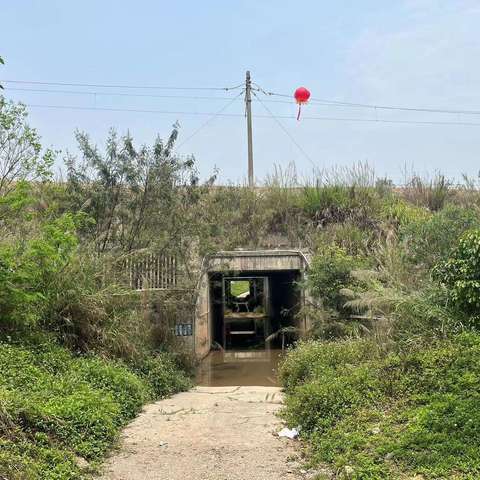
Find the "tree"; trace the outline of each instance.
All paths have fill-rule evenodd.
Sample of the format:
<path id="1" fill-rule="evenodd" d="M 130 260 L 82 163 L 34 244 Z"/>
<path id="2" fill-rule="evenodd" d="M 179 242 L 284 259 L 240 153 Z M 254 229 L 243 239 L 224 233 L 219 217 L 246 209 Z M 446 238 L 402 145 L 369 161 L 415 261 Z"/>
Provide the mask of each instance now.
<path id="1" fill-rule="evenodd" d="M 69 193 L 77 209 L 82 209 L 94 219 L 95 223 L 92 229 L 84 233 L 94 240 L 97 251 L 118 250 L 126 252 L 155 244 L 164 247 L 168 245 L 178 245 L 180 235 L 186 236 L 190 230 L 191 221 L 194 216 L 192 207 L 198 199 L 198 178 L 193 157 L 181 158 L 174 154 L 173 149 L 178 133 L 178 125 L 174 125 L 171 134 L 165 143 L 158 137 L 152 147 L 143 146 L 139 149 L 135 149 L 132 137 L 128 134 L 120 138 L 115 131 L 111 130 L 106 142 L 106 150 L 103 155 L 91 142 L 87 134 L 82 132 L 76 132 L 76 136 L 82 156 L 80 161 L 71 156 L 66 159 Z"/>
<path id="2" fill-rule="evenodd" d="M 6 101 L 3 97 L 0 97 L 0 197 L 11 191 L 16 182 L 24 180 L 37 180 L 49 178 L 51 174 L 51 170 L 55 157 L 54 152 L 48 149 L 42 153 L 39 134 L 27 124 L 27 112 L 24 105 Z"/>

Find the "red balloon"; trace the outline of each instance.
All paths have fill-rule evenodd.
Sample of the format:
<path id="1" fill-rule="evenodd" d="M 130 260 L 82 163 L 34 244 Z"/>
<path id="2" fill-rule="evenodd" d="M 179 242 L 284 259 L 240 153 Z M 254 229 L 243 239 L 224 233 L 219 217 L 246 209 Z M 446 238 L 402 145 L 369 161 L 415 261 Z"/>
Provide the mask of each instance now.
<path id="1" fill-rule="evenodd" d="M 294 97 L 297 103 L 300 104 L 306 103 L 309 100 L 310 96 L 310 91 L 304 87 L 300 87 L 295 90 Z"/>

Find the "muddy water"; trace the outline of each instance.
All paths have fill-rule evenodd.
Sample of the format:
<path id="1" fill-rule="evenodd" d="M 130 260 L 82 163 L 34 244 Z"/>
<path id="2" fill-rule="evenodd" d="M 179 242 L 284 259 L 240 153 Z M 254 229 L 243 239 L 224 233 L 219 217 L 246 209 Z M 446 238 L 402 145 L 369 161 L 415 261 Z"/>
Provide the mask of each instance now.
<path id="1" fill-rule="evenodd" d="M 281 350 L 270 349 L 257 351 L 251 350 L 238 350 L 216 351 L 211 352 L 202 362 L 197 373 L 197 384 L 200 386 L 278 386 L 277 380 L 278 364 L 283 355 Z"/>

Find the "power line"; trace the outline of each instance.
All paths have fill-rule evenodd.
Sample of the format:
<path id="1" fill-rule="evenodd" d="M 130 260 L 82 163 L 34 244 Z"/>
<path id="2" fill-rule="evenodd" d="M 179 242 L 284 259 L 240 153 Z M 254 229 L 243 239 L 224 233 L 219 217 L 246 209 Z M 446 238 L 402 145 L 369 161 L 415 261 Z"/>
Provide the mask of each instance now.
<path id="1" fill-rule="evenodd" d="M 135 89 L 165 90 L 200 90 L 223 91 L 233 90 L 242 87 L 244 83 L 230 87 L 206 87 L 160 86 L 132 85 L 104 84 L 75 83 L 55 82 L 27 81 L 23 80 L 0 80 L 0 82 L 6 83 L 19 84 L 36 85 L 59 86 L 81 87 L 96 88 L 112 88 Z"/>
<path id="2" fill-rule="evenodd" d="M 253 92 L 254 96 L 258 99 L 260 103 L 270 116 L 270 117 L 274 119 L 277 124 L 288 137 L 292 142 L 304 156 L 306 159 L 312 163 L 312 165 L 316 166 L 312 159 L 290 133 L 288 130 L 280 121 L 262 101 L 257 95 L 254 90 Z"/>
<path id="3" fill-rule="evenodd" d="M 480 115 L 480 110 L 453 109 L 406 106 L 400 106 L 390 105 L 347 102 L 316 98 L 311 98 L 310 103 L 326 106 L 348 108 L 363 108 L 375 110 L 387 110 L 432 113 L 456 114 L 469 115 Z M 184 87 L 162 86 L 121 85 L 105 84 L 68 83 L 60 82 L 45 82 L 14 80 L 0 80 L 0 82 L 6 83 L 32 85 L 61 86 L 92 88 L 102 88 L 164 90 L 181 90 L 228 91 L 237 89 L 243 86 L 243 84 L 230 87 Z M 42 89 L 33 89 L 8 87 L 4 90 L 44 93 L 78 94 L 89 95 L 104 95 L 132 97 L 175 98 L 206 100 L 229 99 L 226 97 L 183 96 L 144 94 L 137 94 L 117 92 L 81 91 Z M 265 90 L 255 83 L 256 90 L 263 93 L 267 96 L 274 96 L 284 98 L 288 98 L 290 100 L 263 100 L 269 102 L 290 104 L 294 103 L 293 96 Z"/>
<path id="4" fill-rule="evenodd" d="M 404 120 L 371 119 L 365 119 L 342 117 L 334 117 L 302 116 L 302 120 L 314 120 L 337 121 L 355 122 L 372 123 L 400 124 L 421 125 L 441 125 L 446 126 L 450 125 L 463 126 L 480 126 L 480 122 L 469 122 L 459 121 L 455 122 L 449 121 L 426 121 Z M 297 118 L 294 116 L 289 116 L 283 118 Z"/>
<path id="5" fill-rule="evenodd" d="M 398 106 L 375 104 L 344 102 L 339 101 L 315 98 L 311 98 L 309 102 L 323 105 L 339 107 L 349 107 L 387 110 L 408 111 L 413 112 L 436 113 L 455 114 L 476 115 L 480 115 L 480 110 L 449 109 L 436 107 L 434 108 L 416 107 L 406 106 L 407 107 Z M 292 99 L 292 96 L 263 90 L 259 86 L 259 91 L 269 96 L 275 96 Z"/>
<path id="6" fill-rule="evenodd" d="M 96 90 L 82 90 L 84 91 L 76 90 L 48 89 L 27 88 L 8 87 L 3 90 L 8 91 L 32 93 L 66 94 L 80 95 L 93 96 L 109 96 L 128 97 L 151 98 L 185 99 L 198 100 L 228 100 L 233 97 L 221 96 L 209 96 L 187 95 L 150 94 L 115 92 L 103 92 Z M 263 99 L 264 102 L 272 103 L 287 104 L 291 105 L 293 101 L 269 99 Z"/>
<path id="7" fill-rule="evenodd" d="M 142 94 L 134 93 L 110 92 L 66 90 L 38 89 L 7 87 L 4 91 L 13 91 L 38 93 L 61 94 L 70 94 L 92 96 L 113 96 L 122 97 L 145 98 L 187 99 L 192 100 L 212 100 L 216 101 L 223 100 L 228 100 L 232 97 L 181 95 Z M 322 101 L 313 99 L 312 102 L 317 105 L 337 107 L 355 107 L 377 109 L 402 110 L 409 111 L 433 113 L 472 114 L 480 114 L 480 111 L 450 110 L 441 110 L 382 106 L 364 105 L 360 104 L 336 103 L 332 103 L 329 101 Z M 292 105 L 294 101 L 283 100 L 263 99 L 263 102 L 285 104 Z M 255 96 L 256 100 L 260 101 L 259 97 Z"/>
<path id="8" fill-rule="evenodd" d="M 16 91 L 38 93 L 67 94 L 95 96 L 109 96 L 151 98 L 164 98 L 181 99 L 204 100 L 228 100 L 233 97 L 206 96 L 184 95 L 173 95 L 151 94 L 127 93 L 111 92 L 88 91 L 48 89 L 38 89 L 7 87 L 4 91 Z M 284 103 L 290 103 L 289 101 Z"/>
<path id="9" fill-rule="evenodd" d="M 138 113 L 164 114 L 179 115 L 209 116 L 214 115 L 226 117 L 244 117 L 243 114 L 206 112 L 176 111 L 137 109 L 114 108 L 104 107 L 94 107 L 46 104 L 26 104 L 24 105 L 30 108 L 42 108 L 68 110 L 105 111 L 117 112 Z M 352 118 L 346 117 L 312 116 L 302 116 L 302 121 L 312 120 L 323 121 L 329 121 L 371 123 L 402 124 L 421 125 L 464 126 L 480 126 L 480 122 L 448 121 L 425 121 L 403 120 L 371 119 Z M 278 119 L 296 119 L 295 115 L 275 115 L 274 117 Z M 271 118 L 270 115 L 258 115 L 253 115 L 254 118 Z"/>
<path id="10" fill-rule="evenodd" d="M 357 122 L 368 123 L 376 123 L 399 124 L 424 125 L 439 125 L 476 126 L 480 126 L 480 122 L 450 121 L 426 121 L 404 120 L 373 119 L 367 119 L 343 117 L 310 116 L 302 116 L 302 120 L 312 120 L 335 121 Z M 281 116 L 277 118 L 285 118 L 296 119 L 296 116 Z"/>
<path id="11" fill-rule="evenodd" d="M 27 107 L 32 108 L 43 108 L 67 110 L 72 109 L 70 110 L 103 111 L 117 112 L 138 113 L 167 114 L 176 115 L 210 116 L 214 115 L 228 117 L 242 117 L 242 114 L 225 113 L 207 112 L 178 111 L 147 109 L 120 108 L 100 107 L 77 106 L 69 105 L 36 104 L 23 104 Z"/>
<path id="12" fill-rule="evenodd" d="M 53 82 L 32 81 L 20 80 L 11 80 L 5 79 L 0 82 L 7 84 L 41 85 L 52 86 L 63 86 L 93 88 L 137 89 L 160 90 L 188 90 L 225 91 L 234 90 L 242 87 L 243 83 L 230 87 L 209 87 L 179 86 L 152 86 L 144 85 L 81 83 Z M 434 113 L 476 115 L 480 115 L 480 110 L 453 109 L 436 107 L 432 108 L 411 106 L 401 106 L 377 104 L 372 104 L 356 102 L 345 102 L 333 100 L 316 98 L 311 98 L 309 102 L 340 107 L 350 107 L 374 109 Z M 257 84 L 255 84 L 257 90 L 268 96 L 276 96 L 291 99 L 289 103 L 293 102 L 291 95 L 265 90 Z M 100 94 L 100 92 L 74 92 L 77 93 L 95 93 Z M 74 93 L 72 92 L 61 92 L 64 93 Z"/>
<path id="13" fill-rule="evenodd" d="M 216 118 L 219 116 L 245 92 L 243 90 L 238 94 L 234 98 L 215 113 L 209 118 L 199 127 L 190 135 L 178 145 L 176 146 L 176 150 L 177 150 L 184 145 L 204 128 L 209 124 Z"/>

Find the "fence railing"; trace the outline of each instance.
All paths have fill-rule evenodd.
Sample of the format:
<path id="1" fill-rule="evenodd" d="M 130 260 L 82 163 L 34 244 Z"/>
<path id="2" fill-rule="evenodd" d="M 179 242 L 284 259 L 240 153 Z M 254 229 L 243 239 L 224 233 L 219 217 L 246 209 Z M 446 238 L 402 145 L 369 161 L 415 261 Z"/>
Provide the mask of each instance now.
<path id="1" fill-rule="evenodd" d="M 130 288 L 135 290 L 164 289 L 177 288 L 179 277 L 179 273 L 176 256 L 148 254 L 146 255 L 127 257 L 123 263 L 124 276 Z"/>

